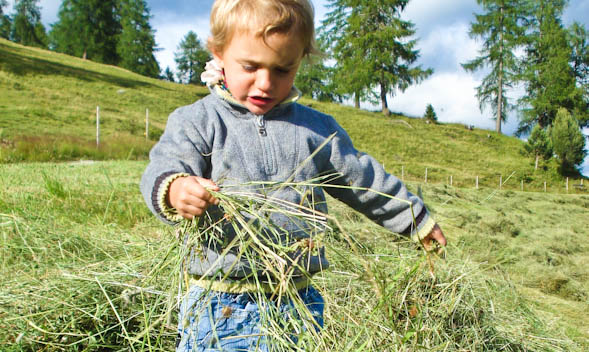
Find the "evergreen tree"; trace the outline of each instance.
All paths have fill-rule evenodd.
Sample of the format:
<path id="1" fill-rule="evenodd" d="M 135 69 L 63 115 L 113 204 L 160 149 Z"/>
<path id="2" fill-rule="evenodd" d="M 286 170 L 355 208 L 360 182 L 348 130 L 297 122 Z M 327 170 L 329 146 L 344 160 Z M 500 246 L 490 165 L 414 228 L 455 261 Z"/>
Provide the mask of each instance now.
<path id="1" fill-rule="evenodd" d="M 150 14 L 145 0 L 120 0 L 120 13 L 122 32 L 119 39 L 117 47 L 117 52 L 121 59 L 119 66 L 143 75 L 156 78 L 160 73 L 160 69 L 154 54 L 156 47 L 154 32 L 149 24 Z"/>
<path id="2" fill-rule="evenodd" d="M 59 21 L 52 26 L 50 36 L 52 49 L 57 51 L 103 63 L 112 64 L 118 64 L 120 60 L 117 50 L 117 44 L 121 29 L 120 19 L 117 10 L 117 0 L 63 0 L 58 15 Z"/>
<path id="3" fill-rule="evenodd" d="M 325 65 L 323 56 L 304 59 L 296 75 L 295 86 L 300 90 L 302 94 L 320 101 L 328 101 L 332 102 L 337 101 L 341 101 L 342 97 L 335 92 L 335 88 L 332 83 L 333 69 Z"/>
<path id="4" fill-rule="evenodd" d="M 370 78 L 371 71 L 369 66 L 365 65 L 361 52 L 354 47 L 353 43 L 348 40 L 348 37 L 353 36 L 354 29 L 350 27 L 348 19 L 350 15 L 346 1 L 336 1 L 332 0 L 327 6 L 333 10 L 326 15 L 319 30 L 320 36 L 319 42 L 324 44 L 324 50 L 329 53 L 336 63 L 335 67 L 331 69 L 332 90 L 340 97 L 353 97 L 355 107 L 359 109 L 361 100 L 370 100 L 369 89 L 371 79 Z"/>
<path id="5" fill-rule="evenodd" d="M 589 33 L 581 23 L 574 22 L 569 29 L 569 39 L 572 49 L 571 65 L 573 70 L 573 73 L 577 81 L 578 86 L 585 90 L 585 99 L 589 100 Z"/>
<path id="6" fill-rule="evenodd" d="M 545 130 L 540 125 L 536 125 L 533 129 L 527 141 L 524 145 L 524 147 L 527 152 L 535 157 L 535 170 L 537 170 L 540 157 L 546 160 L 551 159 L 553 151 L 551 142 L 548 135 Z"/>
<path id="7" fill-rule="evenodd" d="M 41 18 L 40 9 L 37 4 L 39 0 L 17 0 L 15 3 L 15 13 L 12 25 L 11 37 L 13 41 L 28 46 L 47 47 L 47 38 L 44 27 L 41 22 Z"/>
<path id="8" fill-rule="evenodd" d="M 171 67 L 167 66 L 164 72 L 163 79 L 168 81 L 171 82 L 175 82 L 174 75 L 174 74 L 170 68 Z"/>
<path id="9" fill-rule="evenodd" d="M 566 4 L 566 0 L 536 0 L 529 3 L 533 4 L 530 20 L 531 30 L 527 36 L 528 40 L 526 51 L 525 66 L 523 77 L 527 94 L 520 99 L 520 103 L 525 107 L 519 123 L 517 134 L 527 133 L 536 123 L 545 128 L 550 126 L 554 121 L 558 109 L 562 107 L 572 112 L 584 127 L 589 123 L 588 105 L 581 88 L 576 86 L 576 78 L 570 63 L 572 54 L 572 50 L 567 37 L 567 32 L 562 25 L 561 20 L 562 13 Z"/>
<path id="10" fill-rule="evenodd" d="M 512 87 L 517 80 L 518 62 L 514 52 L 520 44 L 525 28 L 521 23 L 524 18 L 520 15 L 525 11 L 520 0 L 477 0 L 484 10 L 484 14 L 475 14 L 476 22 L 471 23 L 469 34 L 471 38 L 480 38 L 484 41 L 480 56 L 462 65 L 465 70 L 472 72 L 489 67 L 490 71 L 477 88 L 477 95 L 481 112 L 485 105 L 490 105 L 494 113 L 496 122 L 496 131 L 501 134 L 501 123 L 506 121 L 507 117 L 506 112 L 512 108 L 506 96 L 506 90 Z"/>
<path id="11" fill-rule="evenodd" d="M 551 136 L 553 148 L 555 153 L 558 157 L 561 165 L 561 172 L 567 173 L 575 170 L 575 166 L 581 164 L 584 158 L 586 153 L 584 149 L 585 145 L 585 139 L 578 123 L 566 109 L 560 108 L 557 112 L 554 123 L 551 129 Z"/>
<path id="12" fill-rule="evenodd" d="M 424 118 L 429 122 L 436 123 L 437 121 L 437 116 L 432 105 L 430 104 L 429 103 L 426 107 L 426 112 L 425 110 Z"/>
<path id="13" fill-rule="evenodd" d="M 10 37 L 10 32 L 12 24 L 9 16 L 5 14 L 4 9 L 8 4 L 7 0 L 0 0 L 0 38 L 9 39 Z"/>
<path id="14" fill-rule="evenodd" d="M 204 69 L 206 62 L 210 60 L 211 56 L 204 48 L 197 36 L 193 31 L 189 31 L 181 41 L 175 54 L 175 60 L 177 64 L 178 76 L 179 81 L 191 84 L 201 84 L 200 76 Z"/>
<path id="15" fill-rule="evenodd" d="M 390 114 L 388 107 L 387 96 L 398 90 L 403 91 L 411 85 L 417 83 L 431 75 L 432 69 L 423 70 L 418 66 L 412 66 L 419 57 L 419 51 L 415 48 L 417 41 L 410 39 L 415 33 L 414 26 L 411 22 L 402 20 L 400 14 L 409 0 L 329 0 L 329 6 L 333 9 L 327 16 L 322 29 L 327 44 L 336 62 L 334 81 L 342 93 L 355 94 L 357 103 L 360 97 L 365 96 L 379 98 L 384 115 Z"/>

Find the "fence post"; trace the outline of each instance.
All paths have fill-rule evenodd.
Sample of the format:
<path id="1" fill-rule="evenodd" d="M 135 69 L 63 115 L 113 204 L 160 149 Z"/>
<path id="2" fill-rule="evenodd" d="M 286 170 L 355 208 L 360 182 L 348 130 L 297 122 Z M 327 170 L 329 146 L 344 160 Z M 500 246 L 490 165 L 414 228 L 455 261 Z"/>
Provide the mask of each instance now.
<path id="1" fill-rule="evenodd" d="M 96 144 L 98 148 L 100 141 L 100 110 L 99 106 L 97 106 L 96 111 Z"/>
<path id="2" fill-rule="evenodd" d="M 425 171 L 425 182 L 427 185 L 428 172 L 428 168 L 426 168 Z"/>
<path id="3" fill-rule="evenodd" d="M 544 181 L 544 192 L 548 191 L 547 190 L 546 181 Z"/>
<path id="4" fill-rule="evenodd" d="M 476 189 L 479 189 L 479 177 L 477 174 L 476 179 Z"/>
<path id="5" fill-rule="evenodd" d="M 453 184 L 453 177 L 454 176 L 450 175 L 450 186 L 454 185 Z"/>
<path id="6" fill-rule="evenodd" d="M 566 180 L 566 190 L 568 194 L 569 188 L 569 177 L 567 177 Z"/>
<path id="7" fill-rule="evenodd" d="M 502 175 L 500 175 L 499 185 L 499 189 L 502 189 Z"/>
<path id="8" fill-rule="evenodd" d="M 149 110 L 150 109 L 146 108 L 146 119 L 145 124 L 146 122 L 145 129 L 146 127 L 145 132 L 146 140 L 149 140 Z"/>
<path id="9" fill-rule="evenodd" d="M 521 191 L 523 191 L 524 190 L 523 185 L 523 180 L 521 180 Z"/>
<path id="10" fill-rule="evenodd" d="M 401 177 L 401 179 L 404 183 L 404 167 L 402 164 Z"/>

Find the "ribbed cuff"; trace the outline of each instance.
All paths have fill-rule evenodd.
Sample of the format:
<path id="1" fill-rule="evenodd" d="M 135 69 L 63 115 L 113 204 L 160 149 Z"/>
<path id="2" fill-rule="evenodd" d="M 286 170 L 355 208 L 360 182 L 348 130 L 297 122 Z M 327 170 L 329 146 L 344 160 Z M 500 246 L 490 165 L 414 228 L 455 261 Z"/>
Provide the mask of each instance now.
<path id="1" fill-rule="evenodd" d="M 436 224 L 435 220 L 433 218 L 429 217 L 423 226 L 418 230 L 411 235 L 411 239 L 416 242 L 418 242 L 424 238 L 428 236 L 433 229 Z"/>
<path id="2" fill-rule="evenodd" d="M 434 227 L 436 223 L 429 215 L 425 207 L 423 207 L 421 211 L 415 218 L 409 226 L 402 232 L 400 234 L 408 236 L 414 241 L 417 242 L 424 238 L 431 232 Z M 427 219 L 424 223 L 423 221 L 427 216 Z"/>
<path id="3" fill-rule="evenodd" d="M 156 207 L 160 212 L 165 219 L 172 222 L 179 222 L 184 218 L 178 214 L 176 209 L 169 206 L 166 201 L 170 186 L 173 181 L 181 177 L 186 177 L 191 175 L 184 173 L 176 173 L 168 176 L 164 179 L 161 182 L 157 187 L 157 191 L 155 199 L 153 199 Z"/>

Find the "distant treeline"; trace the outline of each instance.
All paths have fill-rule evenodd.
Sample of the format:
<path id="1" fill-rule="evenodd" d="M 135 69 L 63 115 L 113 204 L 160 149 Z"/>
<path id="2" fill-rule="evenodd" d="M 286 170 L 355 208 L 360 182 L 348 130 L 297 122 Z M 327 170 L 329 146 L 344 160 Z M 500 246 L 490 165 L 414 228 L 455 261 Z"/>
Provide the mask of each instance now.
<path id="1" fill-rule="evenodd" d="M 494 113 L 499 134 L 508 111 L 516 109 L 519 120 L 518 134 L 529 134 L 534 128 L 544 130 L 533 134 L 535 140 L 543 139 L 532 147 L 535 158 L 557 156 L 564 170 L 573 171 L 585 156 L 585 138 L 580 129 L 589 126 L 589 34 L 583 24 L 574 23 L 566 29 L 562 22 L 562 16 L 568 0 L 476 0 L 482 11 L 474 15 L 469 34 L 482 42 L 480 55 L 461 65 L 468 72 L 483 70 L 487 73 L 476 91 L 481 108 L 490 108 Z M 384 115 L 390 114 L 387 100 L 396 93 L 422 81 L 433 74 L 433 70 L 416 64 L 419 57 L 414 23 L 402 19 L 402 13 L 410 0 L 327 0 L 328 11 L 318 30 L 317 42 L 323 53 L 303 62 L 295 83 L 305 95 L 324 101 L 352 100 L 358 108 L 362 100 L 380 104 Z M 156 49 L 153 30 L 149 22 L 151 16 L 145 0 L 63 0 L 58 15 L 58 20 L 47 33 L 40 20 L 39 0 L 16 0 L 13 14 L 5 15 L 6 0 L 0 0 L 0 36 L 27 45 L 37 46 L 96 61 L 120 66 L 143 75 L 188 83 L 200 83 L 200 74 L 210 55 L 194 32 L 187 33 L 174 54 L 177 65 L 176 78 L 169 66 L 162 73 L 153 53 Z M 525 94 L 515 102 L 507 94 L 517 86 L 525 88 Z M 562 116 L 558 134 L 553 127 L 558 116 Z M 567 145 L 537 146 L 546 143 L 565 143 L 556 141 L 566 141 Z"/>

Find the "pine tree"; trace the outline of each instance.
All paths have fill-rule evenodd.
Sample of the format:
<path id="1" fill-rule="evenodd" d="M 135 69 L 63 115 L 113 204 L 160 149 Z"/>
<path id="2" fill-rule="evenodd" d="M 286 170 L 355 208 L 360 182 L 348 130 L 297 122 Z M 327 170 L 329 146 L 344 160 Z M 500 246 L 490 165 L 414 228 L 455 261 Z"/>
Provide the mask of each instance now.
<path id="1" fill-rule="evenodd" d="M 437 121 L 437 116 L 432 105 L 430 104 L 429 103 L 426 107 L 426 111 L 425 112 L 424 117 L 428 123 L 433 122 L 431 123 L 436 123 Z"/>
<path id="2" fill-rule="evenodd" d="M 584 149 L 585 145 L 585 139 L 578 123 L 565 108 L 560 108 L 557 112 L 554 123 L 551 129 L 551 139 L 555 154 L 558 156 L 561 166 L 561 173 L 568 173 L 575 170 L 575 166 L 581 164 L 584 158 L 586 153 Z"/>
<path id="3" fill-rule="evenodd" d="M 5 14 L 4 9 L 8 4 L 7 0 L 0 0 L 0 38 L 9 39 L 10 37 L 10 32 L 12 25 L 11 20 L 9 16 Z"/>
<path id="4" fill-rule="evenodd" d="M 589 100 L 589 32 L 585 29 L 584 25 L 575 22 L 568 28 L 569 39 L 572 49 L 571 64 L 573 71 L 573 73 L 577 81 L 577 85 L 583 89 L 585 93 L 585 101 Z"/>
<path id="5" fill-rule="evenodd" d="M 517 134 L 527 133 L 536 123 L 545 128 L 552 125 L 556 116 L 558 109 L 562 107 L 572 112 L 584 127 L 589 121 L 588 106 L 581 88 L 576 86 L 576 80 L 571 63 L 572 49 L 567 36 L 567 32 L 561 22 L 561 16 L 567 1 L 561 0 L 538 0 L 530 2 L 534 5 L 530 20 L 532 24 L 531 31 L 527 36 L 528 42 L 526 50 L 525 67 L 523 77 L 527 94 L 520 99 L 520 103 L 525 107 L 519 123 Z"/>
<path id="6" fill-rule="evenodd" d="M 174 75 L 174 74 L 170 68 L 171 67 L 167 66 L 164 72 L 163 79 L 168 81 L 171 82 L 175 82 Z"/>
<path id="7" fill-rule="evenodd" d="M 54 24 L 50 33 L 51 47 L 57 51 L 103 63 L 112 64 L 118 64 L 120 60 L 117 50 L 118 38 L 121 32 L 121 26 L 117 6 L 117 0 L 63 0 L 58 15 L 59 21 Z"/>
<path id="8" fill-rule="evenodd" d="M 191 84 L 202 84 L 199 77 L 204 70 L 205 63 L 210 60 L 211 56 L 204 48 L 197 36 L 193 31 L 189 31 L 181 41 L 175 54 L 175 60 L 177 64 L 178 76 L 179 81 Z"/>
<path id="9" fill-rule="evenodd" d="M 333 83 L 333 77 L 334 69 L 324 64 L 326 57 L 322 55 L 317 55 L 306 59 L 302 62 L 295 79 L 295 86 L 300 90 L 302 94 L 320 101 L 327 101 L 332 102 L 337 101 L 341 102 L 343 97 L 335 92 L 335 87 Z M 325 50 L 325 45 L 320 37 L 317 42 L 321 50 Z"/>
<path id="10" fill-rule="evenodd" d="M 320 38 L 319 42 L 324 44 L 324 49 L 336 63 L 335 67 L 331 69 L 332 90 L 340 97 L 353 97 L 355 107 L 359 109 L 361 100 L 370 100 L 369 90 L 370 82 L 370 70 L 368 66 L 363 63 L 364 59 L 361 54 L 347 38 L 353 34 L 348 21 L 350 13 L 348 10 L 348 2 L 345 0 L 333 0 L 326 6 L 332 9 L 325 17 L 319 30 Z"/>
<path id="11" fill-rule="evenodd" d="M 150 16 L 149 11 L 145 0 L 121 0 L 120 5 L 120 13 L 122 32 L 119 39 L 117 47 L 117 52 L 121 59 L 119 66 L 143 75 L 156 78 L 160 73 L 160 68 L 154 55 L 156 48 L 154 33 L 149 23 Z"/>
<path id="12" fill-rule="evenodd" d="M 490 105 L 494 113 L 496 122 L 496 131 L 501 134 L 501 123 L 507 120 L 507 113 L 512 107 L 507 98 L 506 91 L 517 81 L 518 61 L 515 55 L 515 51 L 520 44 L 525 28 L 521 23 L 524 18 L 520 15 L 525 11 L 520 0 L 477 0 L 484 10 L 484 14 L 475 14 L 476 22 L 471 23 L 469 34 L 471 38 L 480 38 L 484 41 L 480 56 L 462 65 L 465 70 L 472 72 L 488 68 L 492 69 L 477 88 L 477 95 L 481 112 L 485 105 Z"/>
<path id="13" fill-rule="evenodd" d="M 44 27 L 41 22 L 41 17 L 40 10 L 37 4 L 39 0 L 17 0 L 15 4 L 15 11 L 16 11 L 12 25 L 11 37 L 13 41 L 28 46 L 47 47 L 47 38 Z"/>
<path id="14" fill-rule="evenodd" d="M 536 125 L 533 129 L 527 141 L 524 145 L 524 148 L 527 152 L 535 157 L 535 170 L 537 170 L 540 157 L 541 159 L 547 160 L 551 158 L 553 151 L 551 142 L 549 137 L 545 129 L 539 126 L 541 125 Z"/>
<path id="15" fill-rule="evenodd" d="M 331 82 L 332 68 L 325 66 L 323 62 L 314 62 L 310 60 L 303 60 L 299 69 L 295 81 L 295 85 L 301 92 L 304 95 L 320 101 L 341 101 L 337 94 L 334 93 Z"/>
<path id="16" fill-rule="evenodd" d="M 411 85 L 417 83 L 431 75 L 432 69 L 423 70 L 420 66 L 413 66 L 419 56 L 419 51 L 415 49 L 417 42 L 411 38 L 415 33 L 414 26 L 411 22 L 402 20 L 400 14 L 409 0 L 329 0 L 329 6 L 333 9 L 327 16 L 322 29 L 326 42 L 336 62 L 334 81 L 342 92 L 355 95 L 358 104 L 360 97 L 379 98 L 382 108 L 382 112 L 386 115 L 390 114 L 388 107 L 387 96 L 398 90 L 403 91 Z"/>

